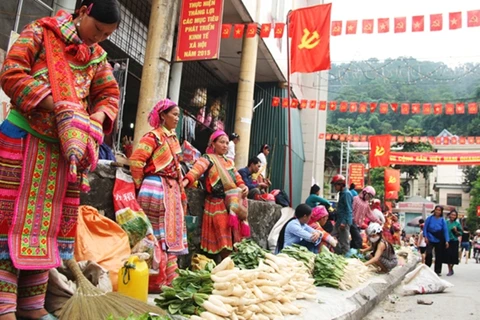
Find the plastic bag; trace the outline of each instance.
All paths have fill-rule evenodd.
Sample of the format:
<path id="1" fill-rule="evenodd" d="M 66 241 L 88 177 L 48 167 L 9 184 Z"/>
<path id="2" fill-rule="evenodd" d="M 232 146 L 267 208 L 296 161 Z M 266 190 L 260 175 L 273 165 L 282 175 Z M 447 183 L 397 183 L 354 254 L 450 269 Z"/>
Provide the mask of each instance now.
<path id="1" fill-rule="evenodd" d="M 120 169 L 117 169 L 116 174 L 116 178 L 113 191 L 113 201 L 116 219 L 117 222 L 128 235 L 131 248 L 133 247 L 148 235 L 153 234 L 153 230 L 148 218 L 136 200 L 134 183 L 132 177 L 124 172 Z"/>
<path id="2" fill-rule="evenodd" d="M 166 274 L 168 258 L 166 252 L 163 251 L 161 247 L 158 243 L 154 248 L 154 261 L 158 261 L 158 269 L 154 270 L 150 269 L 149 281 L 148 292 L 152 294 L 161 292 L 161 287 L 167 284 L 167 274 Z"/>
<path id="3" fill-rule="evenodd" d="M 80 206 L 78 215 L 77 232 L 75 242 L 74 254 L 77 261 L 90 260 L 95 262 L 109 271 L 110 277 L 114 291 L 116 291 L 118 272 L 123 265 L 123 260 L 127 259 L 131 253 L 128 236 L 124 230 L 116 223 L 110 219 L 99 214 L 97 210 L 90 206 Z"/>
<path id="4" fill-rule="evenodd" d="M 454 285 L 442 279 L 437 276 L 428 266 L 422 264 L 413 271 L 407 274 L 403 282 L 403 295 L 427 294 L 432 293 L 441 293 L 446 289 Z"/>
<path id="5" fill-rule="evenodd" d="M 213 263 L 215 266 L 215 262 L 211 259 L 207 257 L 204 255 L 199 254 L 195 254 L 192 256 L 191 263 L 191 270 L 194 271 L 201 270 L 205 270 L 205 268 L 208 263 Z"/>

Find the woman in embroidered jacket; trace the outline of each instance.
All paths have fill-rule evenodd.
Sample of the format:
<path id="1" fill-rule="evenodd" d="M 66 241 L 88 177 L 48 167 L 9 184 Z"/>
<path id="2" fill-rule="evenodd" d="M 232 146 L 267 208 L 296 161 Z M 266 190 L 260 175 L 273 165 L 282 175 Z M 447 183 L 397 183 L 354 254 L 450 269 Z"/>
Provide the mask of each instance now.
<path id="1" fill-rule="evenodd" d="M 196 162 L 191 170 L 185 175 L 184 186 L 192 185 L 197 180 L 205 173 L 207 196 L 205 202 L 202 226 L 201 249 L 209 253 L 215 254 L 220 253 L 221 258 L 227 257 L 233 249 L 233 245 L 244 237 L 250 236 L 250 230 L 247 221 L 248 206 L 247 201 L 248 188 L 235 168 L 232 160 L 226 158 L 229 139 L 225 132 L 218 130 L 211 135 L 206 153 Z"/>
<path id="2" fill-rule="evenodd" d="M 184 221 L 184 216 L 186 212 L 186 196 L 182 183 L 183 177 L 178 157 L 181 152 L 181 148 L 175 132 L 179 119 L 180 109 L 175 103 L 167 99 L 163 99 L 158 102 L 150 113 L 149 118 L 149 123 L 154 129 L 142 137 L 136 149 L 130 158 L 132 175 L 136 188 L 140 188 L 138 201 L 152 224 L 155 235 L 164 252 L 167 252 L 168 259 L 167 268 L 167 286 L 171 283 L 176 276 L 177 262 L 177 255 L 188 254 L 186 227 Z"/>
<path id="3" fill-rule="evenodd" d="M 44 303 L 49 269 L 57 267 L 61 264 L 61 259 L 72 259 L 81 182 L 85 183 L 86 170 L 79 177 L 76 172 L 88 168 L 93 169 L 98 158 L 98 146 L 103 138 L 103 132 L 111 132 L 118 110 L 119 90 L 105 52 L 98 44 L 115 31 L 120 21 L 120 9 L 116 0 L 85 0 L 74 16 L 60 10 L 56 17 L 46 17 L 27 25 L 7 54 L 0 76 L 0 86 L 11 99 L 11 111 L 0 127 L 0 319 L 4 320 L 19 317 L 30 319 L 54 319 L 44 308 Z M 82 133 L 82 140 L 60 136 L 60 125 L 72 132 Z M 77 159 L 67 158 L 64 149 L 66 145 L 72 146 L 77 145 Z M 57 116 L 63 112 L 73 115 L 61 119 Z"/>

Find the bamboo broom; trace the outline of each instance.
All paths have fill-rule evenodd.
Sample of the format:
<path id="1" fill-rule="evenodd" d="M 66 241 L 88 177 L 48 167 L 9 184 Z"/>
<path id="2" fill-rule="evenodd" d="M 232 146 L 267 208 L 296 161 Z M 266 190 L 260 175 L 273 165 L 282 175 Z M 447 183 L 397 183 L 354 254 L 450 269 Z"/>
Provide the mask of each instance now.
<path id="1" fill-rule="evenodd" d="M 111 314 L 114 318 L 127 317 L 131 314 L 138 315 L 144 314 L 150 312 L 165 316 L 166 312 L 159 308 L 148 304 L 139 300 L 126 296 L 116 292 L 105 292 L 95 287 L 82 273 L 76 261 L 74 259 L 66 261 L 67 267 L 71 270 L 77 283 L 77 289 L 73 296 L 66 302 L 61 311 L 59 317 L 60 320 L 102 320 L 107 319 Z"/>

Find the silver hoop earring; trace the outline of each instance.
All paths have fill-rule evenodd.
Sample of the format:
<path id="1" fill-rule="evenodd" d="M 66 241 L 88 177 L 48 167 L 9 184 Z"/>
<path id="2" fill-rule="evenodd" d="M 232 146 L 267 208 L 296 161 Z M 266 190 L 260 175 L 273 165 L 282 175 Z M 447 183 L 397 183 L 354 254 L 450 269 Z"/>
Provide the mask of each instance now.
<path id="1" fill-rule="evenodd" d="M 76 24 L 77 27 L 80 27 L 81 18 Z"/>

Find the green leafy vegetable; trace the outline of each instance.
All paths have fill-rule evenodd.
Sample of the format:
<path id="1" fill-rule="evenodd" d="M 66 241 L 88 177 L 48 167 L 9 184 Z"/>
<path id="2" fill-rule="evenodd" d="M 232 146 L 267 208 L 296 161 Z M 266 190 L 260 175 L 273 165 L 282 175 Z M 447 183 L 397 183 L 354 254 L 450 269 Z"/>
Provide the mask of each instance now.
<path id="1" fill-rule="evenodd" d="M 250 239 L 243 239 L 242 241 L 234 245 L 237 251 L 232 253 L 231 257 L 235 264 L 235 266 L 241 269 L 254 269 L 258 267 L 260 260 L 265 258 L 266 251 L 257 244 L 257 243 Z"/>
<path id="2" fill-rule="evenodd" d="M 315 281 L 315 286 L 327 286 L 337 288 L 341 287 L 341 280 L 344 274 L 347 261 L 345 257 L 331 253 L 327 248 L 323 248 L 321 252 L 315 258 L 315 264 L 313 274 Z"/>

